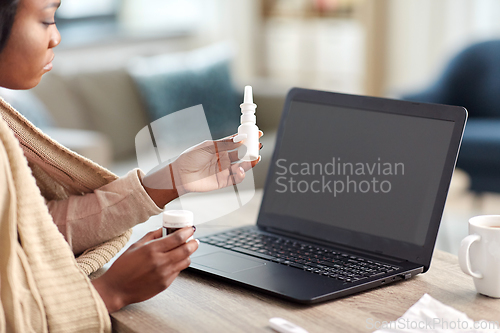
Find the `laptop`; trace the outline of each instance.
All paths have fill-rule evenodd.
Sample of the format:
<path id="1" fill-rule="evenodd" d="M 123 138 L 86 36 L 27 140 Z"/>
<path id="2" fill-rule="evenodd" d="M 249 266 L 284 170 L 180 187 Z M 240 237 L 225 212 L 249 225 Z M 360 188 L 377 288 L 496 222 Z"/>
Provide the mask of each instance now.
<path id="1" fill-rule="evenodd" d="M 421 103 L 294 88 L 287 95 L 256 225 L 233 229 L 203 237 L 198 250 L 192 255 L 190 269 L 299 303 L 315 303 L 341 297 L 398 281 L 408 279 L 429 269 L 436 238 L 467 117 L 467 111 L 462 107 Z"/>

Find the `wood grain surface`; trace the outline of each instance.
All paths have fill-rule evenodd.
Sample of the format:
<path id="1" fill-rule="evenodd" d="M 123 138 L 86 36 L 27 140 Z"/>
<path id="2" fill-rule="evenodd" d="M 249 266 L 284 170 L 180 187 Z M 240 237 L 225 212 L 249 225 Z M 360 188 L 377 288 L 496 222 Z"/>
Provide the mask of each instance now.
<path id="1" fill-rule="evenodd" d="M 268 326 L 268 320 L 273 317 L 282 317 L 302 327 L 311 333 L 318 332 L 373 332 L 377 322 L 396 320 L 426 293 L 438 300 L 463 312 L 476 321 L 482 319 L 500 322 L 500 299 L 493 299 L 476 293 L 472 279 L 461 272 L 456 256 L 442 251 L 436 251 L 429 271 L 406 281 L 402 281 L 362 293 L 316 305 L 299 305 L 271 296 L 189 271 L 183 271 L 167 290 L 144 302 L 130 305 L 111 315 L 114 332 L 275 332 Z M 230 214 L 222 219 L 199 226 L 196 234 L 199 238 L 205 233 L 242 225 L 255 223 L 261 194 L 257 193 L 253 201 L 238 211 Z"/>

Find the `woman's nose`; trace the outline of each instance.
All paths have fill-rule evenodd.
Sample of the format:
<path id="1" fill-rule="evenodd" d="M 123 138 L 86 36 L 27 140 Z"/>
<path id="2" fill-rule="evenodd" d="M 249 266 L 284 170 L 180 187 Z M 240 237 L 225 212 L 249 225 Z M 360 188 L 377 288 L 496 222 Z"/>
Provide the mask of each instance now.
<path id="1" fill-rule="evenodd" d="M 53 30 L 49 43 L 49 48 L 53 48 L 57 46 L 61 41 L 61 36 L 56 26 L 54 24 L 53 26 Z"/>

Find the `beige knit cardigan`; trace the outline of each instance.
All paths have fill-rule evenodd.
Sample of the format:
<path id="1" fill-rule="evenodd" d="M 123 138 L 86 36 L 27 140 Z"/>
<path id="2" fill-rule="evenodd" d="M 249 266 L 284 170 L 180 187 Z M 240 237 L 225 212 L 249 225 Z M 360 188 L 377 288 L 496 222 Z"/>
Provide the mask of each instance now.
<path id="1" fill-rule="evenodd" d="M 73 253 L 53 222 L 45 203 L 49 200 L 62 200 L 71 195 L 84 195 L 116 179 L 114 174 L 85 158 L 65 148 L 45 135 L 0 98 L 0 306 L 0 332 L 109 332 L 111 328 L 108 314 L 105 305 L 87 276 L 99 268 L 110 259 L 123 247 L 130 237 L 130 231 L 88 251 L 75 260 Z"/>

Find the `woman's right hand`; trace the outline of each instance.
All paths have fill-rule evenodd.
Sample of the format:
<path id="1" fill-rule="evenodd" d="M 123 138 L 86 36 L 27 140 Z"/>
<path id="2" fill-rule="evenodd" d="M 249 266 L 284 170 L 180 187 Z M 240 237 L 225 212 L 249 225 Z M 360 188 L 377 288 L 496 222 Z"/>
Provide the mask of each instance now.
<path id="1" fill-rule="evenodd" d="M 105 303 L 109 313 L 116 311 L 129 304 L 144 301 L 154 296 L 167 288 L 183 269 L 187 268 L 190 264 L 190 255 L 195 252 L 199 244 L 197 240 L 186 241 L 194 232 L 194 228 L 187 227 L 163 238 L 161 229 L 148 233 L 140 240 L 129 247 L 102 276 L 91 281 Z"/>

